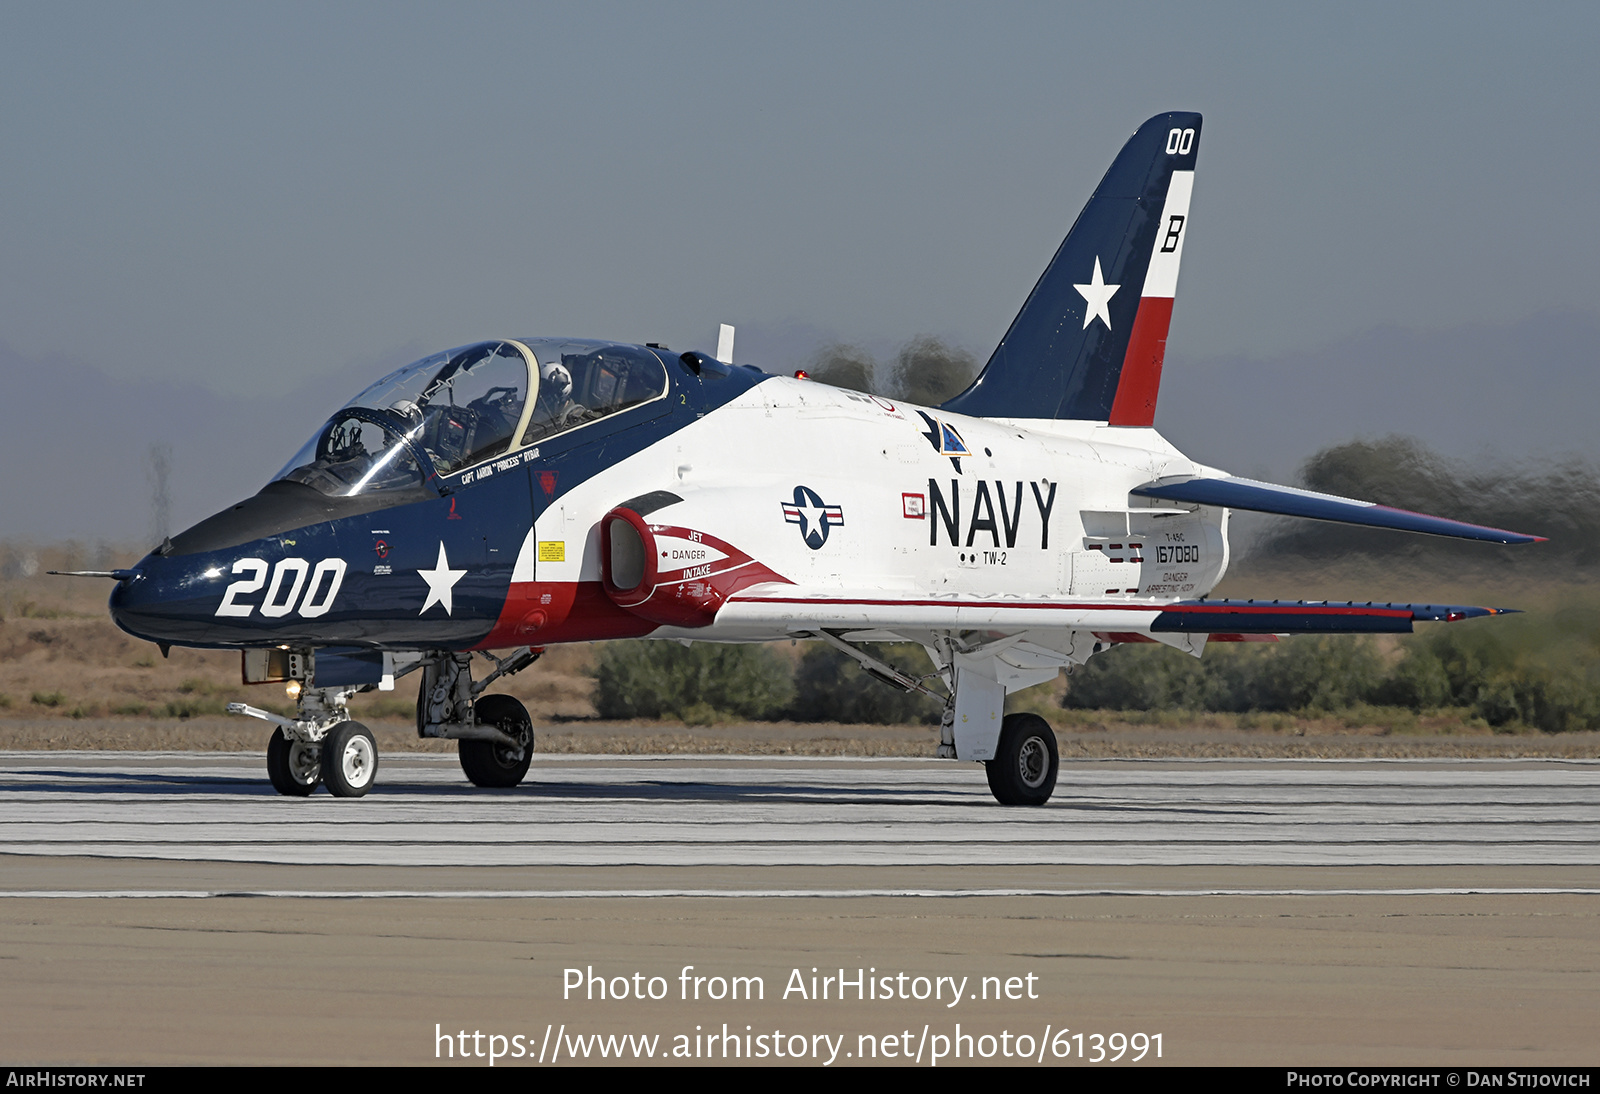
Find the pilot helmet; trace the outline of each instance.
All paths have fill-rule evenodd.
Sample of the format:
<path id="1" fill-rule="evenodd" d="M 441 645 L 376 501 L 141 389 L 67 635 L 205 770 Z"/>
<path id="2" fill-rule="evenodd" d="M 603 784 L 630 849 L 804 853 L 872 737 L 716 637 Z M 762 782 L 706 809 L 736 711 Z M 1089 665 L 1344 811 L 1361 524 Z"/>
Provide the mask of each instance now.
<path id="1" fill-rule="evenodd" d="M 544 364 L 541 368 L 541 400 L 554 403 L 562 403 L 570 398 L 572 390 L 572 378 L 567 368 L 557 361 L 553 361 Z"/>
<path id="2" fill-rule="evenodd" d="M 423 416 L 420 407 L 413 401 L 406 399 L 401 399 L 392 404 L 390 409 L 411 424 L 415 424 L 421 421 Z"/>

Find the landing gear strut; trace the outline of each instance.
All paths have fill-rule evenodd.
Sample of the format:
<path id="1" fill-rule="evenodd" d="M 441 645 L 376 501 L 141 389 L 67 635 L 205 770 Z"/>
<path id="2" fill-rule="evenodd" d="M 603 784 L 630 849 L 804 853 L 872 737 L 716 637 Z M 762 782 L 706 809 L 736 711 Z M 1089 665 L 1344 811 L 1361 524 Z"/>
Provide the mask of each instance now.
<path id="1" fill-rule="evenodd" d="M 535 739 L 532 723 L 525 706 L 511 696 L 481 694 L 494 679 L 520 671 L 541 657 L 543 649 L 523 648 L 503 660 L 492 658 L 497 668 L 481 681 L 472 681 L 470 654 L 442 654 L 425 663 L 417 703 L 418 736 L 458 740 L 458 759 L 469 780 L 479 787 L 504 789 L 519 786 L 530 766 Z"/>
<path id="2" fill-rule="evenodd" d="M 948 691 L 941 722 L 937 756 L 984 762 L 990 791 L 1001 805 L 1043 805 L 1052 797 L 1060 763 L 1054 731 L 1042 717 L 1029 713 L 1003 714 L 1007 693 L 1051 679 L 1066 665 L 1081 662 L 1101 648 L 1097 642 L 1079 655 L 1075 644 L 1064 651 L 1038 647 L 1014 637 L 970 647 L 958 635 L 930 634 L 925 647 Z M 817 631 L 812 634 L 857 660 L 870 675 L 903 691 L 921 691 L 935 698 L 943 698 L 924 685 L 930 677 L 913 677 L 881 661 L 833 632 Z"/>
<path id="3" fill-rule="evenodd" d="M 267 766 L 270 783 L 282 795 L 300 797 L 310 796 L 322 782 L 335 797 L 361 797 L 371 788 L 377 769 L 377 746 L 369 728 L 348 718 L 347 701 L 359 688 L 305 688 L 299 693 L 297 718 L 290 719 L 241 703 L 229 703 L 228 712 L 250 716 L 276 724 L 277 730 L 268 741 Z"/>

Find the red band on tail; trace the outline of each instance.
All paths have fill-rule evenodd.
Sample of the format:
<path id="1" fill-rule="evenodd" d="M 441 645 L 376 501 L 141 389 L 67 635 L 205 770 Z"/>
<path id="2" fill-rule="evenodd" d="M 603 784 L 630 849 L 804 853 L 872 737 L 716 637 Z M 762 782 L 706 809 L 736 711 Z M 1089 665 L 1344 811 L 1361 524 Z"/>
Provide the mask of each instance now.
<path id="1" fill-rule="evenodd" d="M 1174 301 L 1173 297 L 1143 297 L 1136 314 L 1109 421 L 1112 426 L 1152 426 L 1158 397 L 1165 347 Z"/>

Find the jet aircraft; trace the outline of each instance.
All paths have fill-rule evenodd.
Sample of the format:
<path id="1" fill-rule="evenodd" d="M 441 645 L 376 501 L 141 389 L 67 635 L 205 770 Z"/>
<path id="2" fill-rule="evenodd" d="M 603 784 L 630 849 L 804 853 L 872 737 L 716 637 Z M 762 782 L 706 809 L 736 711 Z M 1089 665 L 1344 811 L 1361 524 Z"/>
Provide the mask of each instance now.
<path id="1" fill-rule="evenodd" d="M 1056 739 L 1040 717 L 1003 712 L 1006 693 L 1037 684 L 1117 643 L 1155 640 L 1199 656 L 1207 643 L 1306 633 L 1409 632 L 1415 620 L 1453 621 L 1498 610 L 1456 605 L 1208 599 L 1229 563 L 1229 511 L 1245 510 L 1511 544 L 1537 538 L 1241 478 L 1190 460 L 1152 428 L 1167 335 L 1186 238 L 1202 121 L 1195 112 L 1154 116 L 1127 141 L 975 382 L 942 406 L 919 406 L 733 363 L 732 329 L 724 326 L 716 355 L 587 339 L 497 338 L 433 355 L 383 377 L 338 409 L 260 492 L 167 540 L 116 579 L 109 610 L 125 631 L 160 644 L 241 650 L 245 682 L 286 682 L 298 701 L 294 718 L 235 703 L 229 709 L 273 723 L 266 761 L 272 786 L 285 795 L 365 795 L 379 768 L 374 736 L 346 710 L 351 695 L 418 675 L 417 733 L 456 741 L 465 775 L 480 787 L 514 787 L 526 776 L 534 747 L 534 724 L 521 702 L 486 690 L 555 644 L 620 639 L 756 642 L 798 638 L 830 643 L 889 685 L 930 692 L 945 703 L 937 755 L 985 763 L 993 796 L 1005 804 L 1043 804 L 1057 781 Z M 871 656 L 862 643 L 906 640 L 925 647 L 935 672 L 918 679 Z"/>

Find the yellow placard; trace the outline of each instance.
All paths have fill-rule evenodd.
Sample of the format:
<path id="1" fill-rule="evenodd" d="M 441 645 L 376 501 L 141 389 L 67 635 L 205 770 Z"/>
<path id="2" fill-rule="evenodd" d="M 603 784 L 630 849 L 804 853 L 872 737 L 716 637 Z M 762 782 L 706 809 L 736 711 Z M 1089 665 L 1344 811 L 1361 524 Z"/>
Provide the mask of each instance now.
<path id="1" fill-rule="evenodd" d="M 538 541 L 538 561 L 543 562 L 565 562 L 565 541 Z"/>

